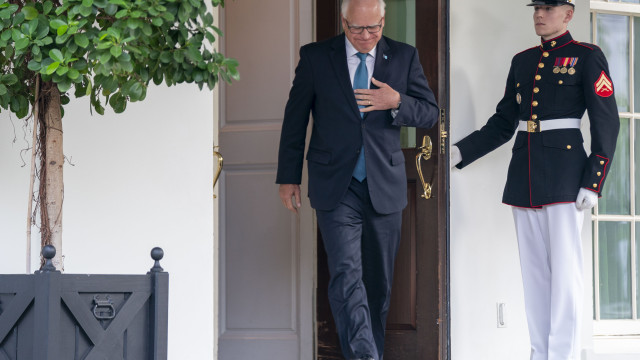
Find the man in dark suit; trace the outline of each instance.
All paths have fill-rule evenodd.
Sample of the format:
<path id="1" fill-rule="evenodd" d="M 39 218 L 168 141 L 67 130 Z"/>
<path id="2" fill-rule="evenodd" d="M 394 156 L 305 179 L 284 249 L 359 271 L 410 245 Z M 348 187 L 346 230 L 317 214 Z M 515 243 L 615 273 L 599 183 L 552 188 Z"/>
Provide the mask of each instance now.
<path id="1" fill-rule="evenodd" d="M 394 262 L 401 234 L 401 213 L 407 202 L 405 165 L 400 143 L 400 130 L 402 126 L 430 128 L 438 121 L 438 108 L 419 61 L 416 49 L 383 36 L 385 5 L 384 0 L 344 0 L 342 6 L 342 25 L 345 33 L 326 41 L 306 45 L 301 48 L 299 62 L 286 107 L 280 142 L 277 179 L 281 200 L 288 209 L 295 213 L 300 206 L 300 186 L 309 113 L 313 114 L 313 129 L 307 154 L 309 179 L 309 198 L 315 210 L 327 253 L 330 275 L 329 298 L 343 352 L 347 359 L 381 359 L 383 354 L 385 325 L 389 304 Z"/>
<path id="2" fill-rule="evenodd" d="M 526 311 L 531 343 L 531 360 L 580 360 L 580 337 L 583 295 L 582 225 L 586 211 L 597 203 L 614 154 L 619 127 L 619 121 L 613 86 L 604 54 L 597 46 L 575 41 L 567 30 L 574 13 L 575 0 L 537 0 L 528 5 L 534 7 L 533 17 L 536 34 L 541 37 L 541 44 L 514 55 L 508 77 L 504 96 L 485 126 L 462 139 L 451 150 L 451 165 L 463 168 L 506 142 L 517 132 L 502 201 L 512 206 L 518 241 Z M 590 115 L 591 153 L 586 155 L 580 125 L 585 110 Z"/>

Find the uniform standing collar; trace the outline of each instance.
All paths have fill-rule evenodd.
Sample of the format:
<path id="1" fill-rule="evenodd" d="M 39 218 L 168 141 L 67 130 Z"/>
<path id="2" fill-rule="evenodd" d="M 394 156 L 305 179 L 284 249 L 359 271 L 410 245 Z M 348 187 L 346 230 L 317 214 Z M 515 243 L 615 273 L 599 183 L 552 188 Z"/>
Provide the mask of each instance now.
<path id="1" fill-rule="evenodd" d="M 567 44 L 571 42 L 573 39 L 569 31 L 566 31 L 565 33 L 555 38 L 545 41 L 541 39 L 541 49 L 545 51 L 549 51 L 554 50 Z"/>

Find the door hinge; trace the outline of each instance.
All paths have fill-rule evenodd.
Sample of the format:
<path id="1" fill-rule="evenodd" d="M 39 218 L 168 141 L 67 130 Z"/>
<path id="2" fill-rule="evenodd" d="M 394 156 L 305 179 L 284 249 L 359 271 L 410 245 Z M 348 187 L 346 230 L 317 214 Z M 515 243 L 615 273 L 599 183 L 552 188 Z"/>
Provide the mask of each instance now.
<path id="1" fill-rule="evenodd" d="M 446 109 L 442 108 L 444 109 L 440 109 L 440 122 L 439 120 L 440 126 L 440 151 L 442 155 L 446 155 L 446 149 L 447 145 L 446 140 L 448 136 L 448 134 L 446 130 Z"/>

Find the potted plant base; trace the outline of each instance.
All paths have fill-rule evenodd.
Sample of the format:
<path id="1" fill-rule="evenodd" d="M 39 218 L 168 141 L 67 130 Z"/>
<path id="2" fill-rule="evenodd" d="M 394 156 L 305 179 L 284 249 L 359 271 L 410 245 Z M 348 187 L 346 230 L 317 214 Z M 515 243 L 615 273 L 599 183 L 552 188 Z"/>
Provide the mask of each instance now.
<path id="1" fill-rule="evenodd" d="M 0 360 L 93 360 L 120 360 L 167 359 L 168 303 L 168 273 L 163 270 L 159 263 L 163 256 L 163 249 L 155 248 L 150 252 L 155 264 L 146 275 L 113 275 L 63 274 L 56 270 L 51 261 L 55 254 L 55 248 L 47 245 L 41 252 L 46 261 L 42 269 L 31 275 L 0 275 Z"/>

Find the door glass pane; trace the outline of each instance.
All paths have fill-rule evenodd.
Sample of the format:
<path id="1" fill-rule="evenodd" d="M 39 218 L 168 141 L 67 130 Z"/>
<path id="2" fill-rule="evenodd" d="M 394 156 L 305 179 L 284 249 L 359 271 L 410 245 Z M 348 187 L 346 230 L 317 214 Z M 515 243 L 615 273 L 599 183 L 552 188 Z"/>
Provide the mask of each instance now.
<path id="1" fill-rule="evenodd" d="M 598 249 L 600 292 L 600 315 L 601 319 L 632 319 L 631 281 L 631 269 L 630 238 L 631 234 L 630 223 L 626 222 L 599 222 L 598 241 Z"/>
<path id="2" fill-rule="evenodd" d="M 599 200 L 598 205 L 598 213 L 603 214 L 630 215 L 630 152 L 629 129 L 629 119 L 620 119 L 620 131 L 618 135 L 616 150 L 613 160 L 609 165 L 607 178 L 602 192 L 602 196 Z"/>
<path id="3" fill-rule="evenodd" d="M 416 8 L 415 4 L 416 0 L 386 0 L 386 9 L 384 35 L 398 41 L 404 42 L 414 46 L 416 42 Z M 416 148 L 416 129 L 412 127 L 403 127 L 401 130 L 401 144 L 402 148 Z"/>
<path id="4" fill-rule="evenodd" d="M 614 85 L 616 99 L 619 111 L 624 112 L 630 111 L 629 85 L 629 16 L 606 14 L 597 14 L 597 36 L 596 43 L 600 46 L 607 58 L 611 75 Z"/>

